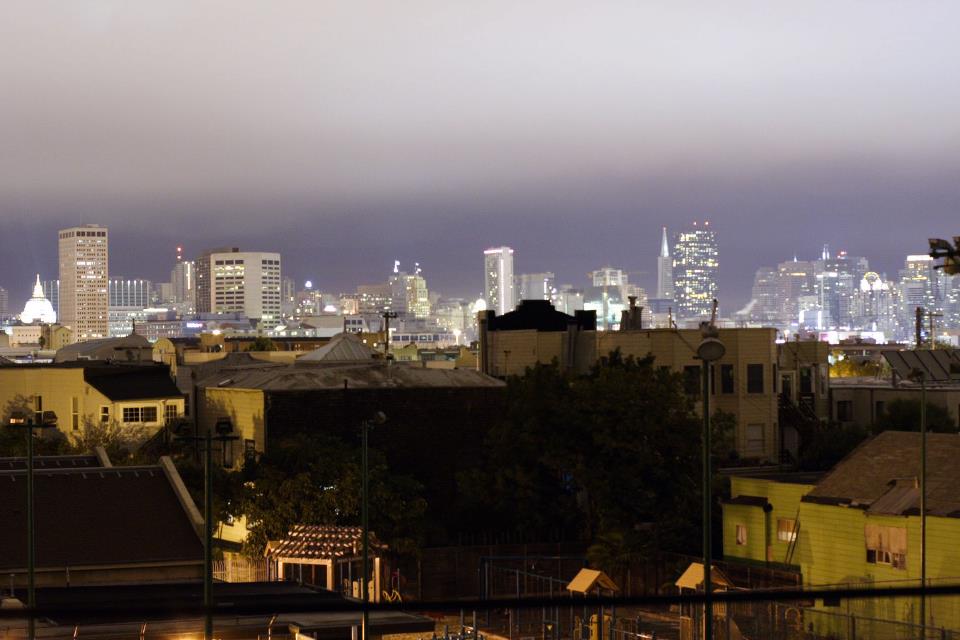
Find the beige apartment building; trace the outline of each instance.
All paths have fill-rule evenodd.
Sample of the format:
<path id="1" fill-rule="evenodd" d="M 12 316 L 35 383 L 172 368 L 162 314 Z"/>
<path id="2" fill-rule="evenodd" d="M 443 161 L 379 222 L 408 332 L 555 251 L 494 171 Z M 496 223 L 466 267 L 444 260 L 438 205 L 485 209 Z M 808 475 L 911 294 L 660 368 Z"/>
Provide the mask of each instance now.
<path id="1" fill-rule="evenodd" d="M 719 338 L 726 348 L 725 356 L 713 364 L 711 391 L 711 408 L 736 415 L 735 447 L 740 456 L 765 461 L 780 461 L 784 449 L 795 453 L 799 438 L 797 421 L 825 419 L 829 414 L 827 363 L 827 346 L 819 343 L 780 345 L 776 342 L 777 330 L 772 328 L 733 328 L 719 330 Z M 489 311 L 480 314 L 479 368 L 485 373 L 498 377 L 523 374 L 527 368 L 539 363 L 555 362 L 573 371 L 585 373 L 602 357 L 618 349 L 625 356 L 644 357 L 651 354 L 655 359 L 655 365 L 683 374 L 689 394 L 699 400 L 702 396 L 701 362 L 695 353 L 701 337 L 699 329 L 631 329 L 616 331 L 597 331 L 593 312 L 578 312 L 574 317 L 557 311 L 548 302 L 523 300 L 516 311 L 498 317 Z M 788 394 L 780 397 L 785 385 Z"/>
<path id="2" fill-rule="evenodd" d="M 73 330 L 73 339 L 79 341 L 108 337 L 108 307 L 109 303 L 108 286 L 108 231 L 106 227 L 95 225 L 80 226 L 59 231 L 59 322 Z"/>

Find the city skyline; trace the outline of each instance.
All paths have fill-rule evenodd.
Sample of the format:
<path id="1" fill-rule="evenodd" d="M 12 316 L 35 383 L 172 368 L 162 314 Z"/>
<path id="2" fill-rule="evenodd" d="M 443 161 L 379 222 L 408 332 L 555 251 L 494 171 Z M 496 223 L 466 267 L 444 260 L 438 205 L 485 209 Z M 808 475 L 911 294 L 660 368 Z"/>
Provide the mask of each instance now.
<path id="1" fill-rule="evenodd" d="M 284 276 L 294 277 L 298 287 L 310 279 L 317 289 L 332 294 L 351 292 L 359 285 L 378 281 L 388 276 L 396 258 L 405 264 L 420 263 L 434 290 L 441 292 L 445 297 L 472 299 L 483 296 L 484 284 L 476 265 L 476 253 L 487 246 L 504 244 L 517 251 L 514 274 L 555 272 L 557 285 L 587 286 L 593 270 L 602 265 L 614 266 L 630 273 L 632 280 L 653 298 L 656 291 L 658 259 L 661 248 L 663 226 L 667 228 L 672 253 L 675 233 L 692 224 L 693 219 L 649 228 L 643 246 L 624 253 L 622 260 L 604 258 L 605 252 L 582 252 L 567 256 L 544 257 L 536 245 L 520 245 L 510 242 L 451 249 L 432 244 L 421 253 L 403 257 L 385 246 L 379 255 L 365 255 L 355 268 L 339 269 L 330 262 L 342 263 L 343 255 L 335 246 L 329 257 L 311 257 L 308 250 L 295 251 L 285 248 L 285 242 L 297 247 L 296 237 L 280 239 L 280 247 L 252 239 L 251 250 L 281 253 L 284 261 Z M 721 308 L 725 314 L 745 307 L 751 299 L 756 269 L 770 267 L 793 258 L 811 261 L 819 259 L 825 244 L 833 251 L 865 256 L 870 261 L 871 269 L 888 278 L 896 278 L 906 256 L 926 252 L 926 237 L 915 246 L 892 247 L 890 256 L 855 251 L 847 247 L 864 246 L 860 243 L 843 245 L 827 240 L 815 240 L 809 246 L 781 255 L 759 247 L 748 255 L 728 249 L 728 244 L 737 245 L 729 230 L 718 225 L 710 218 L 711 225 L 719 234 Z M 196 260 L 210 247 L 241 244 L 215 240 L 210 243 L 172 241 L 169 247 L 151 243 L 145 252 L 135 233 L 119 231 L 111 228 L 110 272 L 160 283 L 169 281 L 179 253 L 186 260 Z M 24 248 L 15 245 L 9 235 L 0 233 L 0 244 L 9 250 L 0 253 L 5 267 L 0 274 L 0 286 L 6 289 L 11 305 L 15 306 L 30 298 L 35 273 L 45 281 L 57 279 L 57 246 L 47 238 L 46 246 L 30 241 L 31 261 L 8 264 L 6 256 Z M 442 260 L 452 261 L 452 267 L 441 269 Z M 21 271 L 25 276 L 14 279 Z M 584 270 L 573 265 L 586 265 Z"/>
<path id="2" fill-rule="evenodd" d="M 813 258 L 822 243 L 870 258 L 880 271 L 895 272 L 903 255 L 922 252 L 927 237 L 956 235 L 960 163 L 960 91 L 949 81 L 960 68 L 960 45 L 952 33 L 960 12 L 954 3 L 926 3 L 922 11 L 892 3 L 869 8 L 850 1 L 787 7 L 747 1 L 728 7 L 610 2 L 599 8 L 563 2 L 454 7 L 427 0 L 402 9 L 377 3 L 295 3 L 282 8 L 256 0 L 241 14 L 220 3 L 167 2 L 140 13 L 108 2 L 64 8 L 13 1 L 0 77 L 10 90 L 0 109 L 0 136 L 6 143 L 0 163 L 0 282 L 17 300 L 29 295 L 33 273 L 52 279 L 50 232 L 90 221 L 109 226 L 121 248 L 111 254 L 118 273 L 165 281 L 173 247 L 183 244 L 188 257 L 224 243 L 284 254 L 286 270 L 337 291 L 380 275 L 393 261 L 420 262 L 439 290 L 463 297 L 480 295 L 472 257 L 477 249 L 506 244 L 518 250 L 518 272 L 555 272 L 559 282 L 576 282 L 603 263 L 648 273 L 640 283 L 652 292 L 658 231 L 709 217 L 722 235 L 721 304 L 729 310 L 747 303 L 755 269 L 795 255 Z"/>

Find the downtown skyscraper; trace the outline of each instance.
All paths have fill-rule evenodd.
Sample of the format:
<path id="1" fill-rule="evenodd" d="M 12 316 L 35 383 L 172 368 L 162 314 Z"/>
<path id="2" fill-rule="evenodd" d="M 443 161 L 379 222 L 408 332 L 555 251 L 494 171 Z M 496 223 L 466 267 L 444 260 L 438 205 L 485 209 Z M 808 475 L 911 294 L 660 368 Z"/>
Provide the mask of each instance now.
<path id="1" fill-rule="evenodd" d="M 94 224 L 59 230 L 59 315 L 60 323 L 72 328 L 75 342 L 108 337 L 108 310 L 109 304 L 108 281 L 108 229 Z"/>
<path id="2" fill-rule="evenodd" d="M 667 236 L 667 229 L 665 225 L 662 229 L 661 247 L 657 262 L 657 286 L 655 298 L 665 300 L 674 298 L 673 262 L 670 254 Z"/>
<path id="3" fill-rule="evenodd" d="M 692 226 L 677 234 L 672 265 L 675 297 L 678 316 L 682 319 L 697 319 L 709 316 L 712 310 L 712 301 L 718 296 L 718 248 L 716 234 L 709 226 L 709 221 L 705 221 L 701 226 L 695 221 Z"/>
<path id="4" fill-rule="evenodd" d="M 484 250 L 485 285 L 484 290 L 484 297 L 488 309 L 495 310 L 499 316 L 514 310 L 515 305 L 514 288 L 513 249 L 509 247 L 504 246 Z"/>

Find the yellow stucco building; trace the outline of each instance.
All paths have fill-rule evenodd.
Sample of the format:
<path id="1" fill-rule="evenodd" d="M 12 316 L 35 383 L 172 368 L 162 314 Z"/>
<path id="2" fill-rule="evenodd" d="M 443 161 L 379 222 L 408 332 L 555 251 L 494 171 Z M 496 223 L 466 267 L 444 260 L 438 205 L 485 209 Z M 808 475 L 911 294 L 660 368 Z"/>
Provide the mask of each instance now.
<path id="1" fill-rule="evenodd" d="M 184 398 L 170 377 L 168 366 L 153 364 L 125 365 L 91 361 L 74 361 L 54 364 L 0 365 L 0 418 L 5 423 L 13 412 L 39 413 L 53 411 L 58 417 L 58 429 L 68 437 L 79 437 L 87 425 L 117 424 L 135 434 L 148 437 L 172 420 L 184 415 Z"/>

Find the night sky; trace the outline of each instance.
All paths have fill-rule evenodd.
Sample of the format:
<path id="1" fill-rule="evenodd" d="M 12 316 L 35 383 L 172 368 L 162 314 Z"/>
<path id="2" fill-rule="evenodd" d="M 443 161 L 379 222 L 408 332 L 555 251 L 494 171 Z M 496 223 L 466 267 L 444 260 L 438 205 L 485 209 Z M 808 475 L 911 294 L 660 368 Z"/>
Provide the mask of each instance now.
<path id="1" fill-rule="evenodd" d="M 924 253 L 927 237 L 960 235 L 960 41 L 960 4 L 953 2 L 560 2 L 212 1 L 74 2 L 5 0 L 0 17 L 0 285 L 9 289 L 15 311 L 29 294 L 33 272 L 56 278 L 56 229 L 86 222 L 106 223 L 111 229 L 111 274 L 167 280 L 177 243 L 192 257 L 210 245 L 282 252 L 285 273 L 334 293 L 384 279 L 395 259 L 420 262 L 429 286 L 451 296 L 477 297 L 482 291 L 482 249 L 503 243 L 515 247 L 516 273 L 553 270 L 564 283 L 585 284 L 587 271 L 609 264 L 626 269 L 652 291 L 660 225 L 676 228 L 708 217 L 720 236 L 721 305 L 727 313 L 746 303 L 755 269 L 793 257 L 814 258 L 823 244 L 870 258 L 873 268 L 894 275 L 907 253 Z"/>

